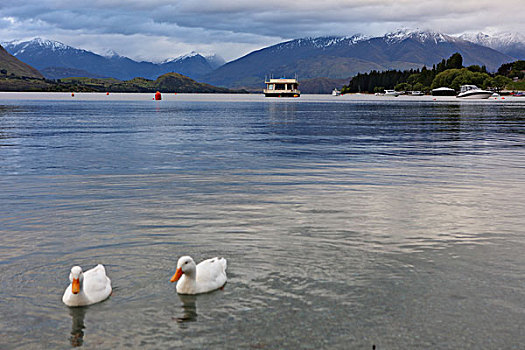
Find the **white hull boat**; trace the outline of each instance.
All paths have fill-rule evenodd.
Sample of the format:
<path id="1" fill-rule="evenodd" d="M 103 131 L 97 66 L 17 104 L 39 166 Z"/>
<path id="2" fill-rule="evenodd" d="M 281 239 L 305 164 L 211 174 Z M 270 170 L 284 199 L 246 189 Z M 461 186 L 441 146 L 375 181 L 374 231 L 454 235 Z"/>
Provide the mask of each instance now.
<path id="1" fill-rule="evenodd" d="M 483 90 L 474 85 L 463 85 L 460 92 L 457 96 L 458 98 L 469 99 L 487 99 L 493 95 L 493 92 L 485 90 Z"/>
<path id="2" fill-rule="evenodd" d="M 392 96 L 396 97 L 400 95 L 401 93 L 394 90 L 385 90 L 385 91 L 384 95 L 387 96 Z"/>

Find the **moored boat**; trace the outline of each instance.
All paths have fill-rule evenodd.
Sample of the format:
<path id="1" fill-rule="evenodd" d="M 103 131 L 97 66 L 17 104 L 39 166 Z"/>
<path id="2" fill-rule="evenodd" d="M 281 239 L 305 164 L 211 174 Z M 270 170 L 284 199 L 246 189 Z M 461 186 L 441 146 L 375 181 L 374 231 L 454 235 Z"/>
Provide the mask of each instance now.
<path id="1" fill-rule="evenodd" d="M 392 96 L 396 97 L 400 95 L 401 93 L 394 90 L 385 90 L 385 91 L 384 95 L 387 96 Z"/>
<path id="2" fill-rule="evenodd" d="M 297 79 L 291 79 L 281 78 L 279 79 L 270 79 L 265 81 L 266 87 L 263 91 L 266 97 L 300 97 L 300 92 L 298 88 L 299 83 Z"/>
<path id="3" fill-rule="evenodd" d="M 334 88 L 333 92 L 332 90 L 332 95 L 335 96 L 340 96 L 341 94 L 341 92 L 336 88 Z"/>
<path id="4" fill-rule="evenodd" d="M 432 90 L 431 92 L 433 96 L 454 96 L 456 95 L 456 91 L 453 89 L 446 87 L 440 87 Z"/>
<path id="5" fill-rule="evenodd" d="M 491 91 L 483 90 L 475 85 L 462 85 L 461 88 L 460 92 L 457 96 L 458 98 L 477 99 L 486 99 L 492 96 L 493 92 Z"/>

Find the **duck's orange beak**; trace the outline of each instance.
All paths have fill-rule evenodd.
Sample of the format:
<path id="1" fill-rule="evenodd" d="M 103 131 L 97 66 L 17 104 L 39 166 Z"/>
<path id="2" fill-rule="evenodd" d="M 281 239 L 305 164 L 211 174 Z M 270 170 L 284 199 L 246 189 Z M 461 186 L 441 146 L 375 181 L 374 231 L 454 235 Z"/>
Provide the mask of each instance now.
<path id="1" fill-rule="evenodd" d="M 78 294 L 80 291 L 80 284 L 79 279 L 73 279 L 72 284 L 72 293 L 74 294 Z"/>
<path id="2" fill-rule="evenodd" d="M 172 281 L 172 283 L 179 280 L 183 273 L 182 269 L 180 267 L 178 268 L 177 269 L 175 273 L 170 280 L 171 283 Z"/>

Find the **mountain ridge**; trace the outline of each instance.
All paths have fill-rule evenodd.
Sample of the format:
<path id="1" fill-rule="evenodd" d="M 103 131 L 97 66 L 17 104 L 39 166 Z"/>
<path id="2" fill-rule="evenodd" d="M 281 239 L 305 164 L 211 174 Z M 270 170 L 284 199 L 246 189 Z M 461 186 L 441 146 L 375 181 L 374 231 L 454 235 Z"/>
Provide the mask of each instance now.
<path id="1" fill-rule="evenodd" d="M 334 79 L 342 79 L 373 70 L 408 69 L 416 69 L 425 66 L 430 67 L 456 52 L 462 53 L 466 65 L 476 65 L 485 66 L 491 71 L 495 71 L 501 64 L 512 61 L 512 57 L 486 47 L 452 36 L 432 31 L 410 30 L 403 29 L 377 37 L 354 36 L 350 37 L 327 37 L 295 39 L 254 51 L 236 60 L 227 63 L 203 77 L 203 81 L 213 85 L 234 88 L 248 88 L 262 85 L 264 76 L 272 74 L 276 76 L 292 76 L 296 74 L 302 79 L 309 79 L 322 77 Z"/>
<path id="2" fill-rule="evenodd" d="M 499 48 L 504 44 L 496 45 L 497 40 L 487 41 L 489 36 L 485 35 L 472 38 L 476 43 L 469 41 L 467 36 L 454 36 L 430 30 L 408 29 L 400 29 L 381 36 L 372 37 L 363 35 L 311 37 L 289 40 L 251 52 L 230 62 L 225 63 L 223 59 L 215 55 L 205 57 L 195 51 L 157 63 L 144 61 L 138 62 L 110 50 L 103 56 L 81 49 L 77 49 L 59 42 L 38 38 L 28 41 L 14 41 L 8 42 L 7 48 L 22 60 L 40 70 L 49 79 L 60 79 L 77 75 L 93 78 L 113 77 L 122 80 L 127 80 L 137 77 L 152 79 L 169 72 L 176 72 L 202 82 L 217 86 L 254 91 L 262 89 L 265 76 L 298 76 L 301 81 L 310 80 L 309 86 L 318 79 L 324 87 L 331 78 L 335 83 L 358 74 L 372 71 L 416 69 L 426 66 L 430 67 L 458 51 L 463 57 L 466 65 L 486 66 L 489 71 L 495 71 L 501 64 L 513 61 L 515 56 L 504 53 L 479 43 Z M 517 46 L 523 38 L 510 40 L 507 34 L 506 40 Z"/>
<path id="3" fill-rule="evenodd" d="M 144 77 L 150 79 L 154 79 L 163 74 L 171 72 L 176 72 L 197 80 L 201 76 L 210 72 L 220 64 L 221 58 L 217 56 L 210 56 L 209 60 L 196 52 L 180 56 L 161 63 L 156 63 L 144 61 L 139 62 L 118 54 L 112 50 L 108 50 L 103 56 L 87 50 L 75 48 L 57 41 L 40 38 L 36 38 L 28 41 L 16 40 L 2 43 L 7 51 L 20 60 L 44 72 L 45 77 L 51 79 L 60 79 L 68 76 L 61 74 L 73 69 L 89 72 L 89 77 L 110 77 L 124 80 L 136 77 Z"/>

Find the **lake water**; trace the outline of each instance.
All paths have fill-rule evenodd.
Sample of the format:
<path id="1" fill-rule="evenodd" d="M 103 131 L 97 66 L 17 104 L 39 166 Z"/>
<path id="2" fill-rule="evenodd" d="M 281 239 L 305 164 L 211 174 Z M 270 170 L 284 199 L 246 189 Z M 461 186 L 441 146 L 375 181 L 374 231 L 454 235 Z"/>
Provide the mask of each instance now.
<path id="1" fill-rule="evenodd" d="M 152 94 L 18 94 L 0 93 L 0 349 L 96 348 L 273 349 L 382 349 L 524 349 L 525 338 L 525 99 L 513 98 L 474 101 L 425 97 L 302 96 L 297 99 L 275 99 L 254 95 L 165 95 L 163 101 L 151 101 Z M 215 256 L 228 258 L 228 281 L 224 289 L 206 295 L 179 297 L 169 280 L 180 255 L 192 255 L 196 261 Z M 114 294 L 104 302 L 84 308 L 68 308 L 61 301 L 71 266 L 77 264 L 87 268 L 103 263 L 113 284 Z"/>

